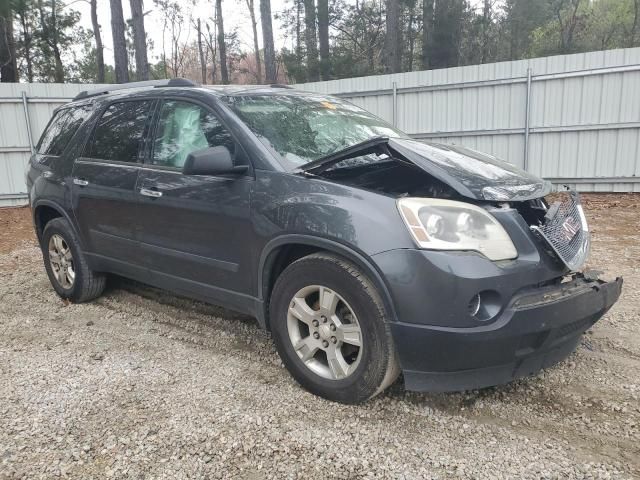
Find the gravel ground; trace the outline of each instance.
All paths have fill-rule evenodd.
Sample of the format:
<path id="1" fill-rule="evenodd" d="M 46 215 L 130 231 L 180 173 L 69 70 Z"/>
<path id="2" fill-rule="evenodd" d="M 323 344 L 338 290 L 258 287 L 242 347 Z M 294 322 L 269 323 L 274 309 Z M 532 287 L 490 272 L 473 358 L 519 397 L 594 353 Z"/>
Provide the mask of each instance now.
<path id="1" fill-rule="evenodd" d="M 610 313 L 585 336 L 577 352 L 566 361 L 534 377 L 505 386 L 463 393 L 434 395 L 406 393 L 398 382 L 386 393 L 362 406 L 343 406 L 319 399 L 299 388 L 284 369 L 267 334 L 259 330 L 254 320 L 124 280 L 113 281 L 105 295 L 91 304 L 75 305 L 62 302 L 52 291 L 33 240 L 20 238 L 10 251 L 0 250 L 0 478 L 240 478 L 249 479 L 272 478 L 638 478 L 640 474 L 640 335 L 639 328 L 640 236 L 638 229 L 639 196 L 592 197 L 586 199 L 594 237 L 591 263 L 626 278 L 623 297 Z"/>

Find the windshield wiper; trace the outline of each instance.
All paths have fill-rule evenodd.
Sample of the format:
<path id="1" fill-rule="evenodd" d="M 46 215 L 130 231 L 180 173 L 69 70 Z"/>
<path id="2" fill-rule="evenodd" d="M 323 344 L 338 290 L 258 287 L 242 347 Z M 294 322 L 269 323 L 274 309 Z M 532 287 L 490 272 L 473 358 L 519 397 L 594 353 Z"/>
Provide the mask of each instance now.
<path id="1" fill-rule="evenodd" d="M 315 160 L 293 170 L 293 173 L 309 172 L 315 174 L 323 172 L 332 166 L 346 159 L 378 152 L 380 151 L 380 147 L 388 144 L 389 138 L 382 136 L 375 136 L 357 144 L 347 147 Z M 388 153 L 386 148 L 383 149 Z"/>

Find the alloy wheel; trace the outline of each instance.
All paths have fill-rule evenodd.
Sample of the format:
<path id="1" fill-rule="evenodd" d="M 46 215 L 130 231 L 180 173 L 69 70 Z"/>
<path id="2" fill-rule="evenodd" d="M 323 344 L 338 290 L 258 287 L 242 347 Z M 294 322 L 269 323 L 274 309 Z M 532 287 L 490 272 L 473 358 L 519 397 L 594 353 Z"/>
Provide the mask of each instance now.
<path id="1" fill-rule="evenodd" d="M 362 357 L 362 332 L 354 311 L 338 293 L 324 286 L 318 285 L 310 285 L 299 290 L 292 299 L 289 305 L 287 320 L 289 339 L 298 356 L 306 367 L 321 377 L 332 380 L 344 379 L 355 371 Z"/>
<path id="2" fill-rule="evenodd" d="M 61 235 L 57 234 L 53 234 L 49 240 L 48 250 L 51 269 L 56 280 L 61 287 L 65 289 L 70 289 L 73 285 L 75 281 L 74 259 L 70 247 Z"/>

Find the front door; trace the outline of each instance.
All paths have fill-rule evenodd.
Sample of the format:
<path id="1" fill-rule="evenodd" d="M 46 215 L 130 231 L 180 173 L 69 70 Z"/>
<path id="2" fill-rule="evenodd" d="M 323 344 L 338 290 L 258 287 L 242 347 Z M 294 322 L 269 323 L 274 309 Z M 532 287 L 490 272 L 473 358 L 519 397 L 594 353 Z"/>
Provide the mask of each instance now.
<path id="1" fill-rule="evenodd" d="M 136 246 L 136 205 L 138 201 L 138 195 L 135 189 L 140 165 L 138 161 L 146 131 L 149 126 L 153 100 L 137 100 L 113 103 L 106 108 L 99 118 L 82 157 L 76 159 L 73 170 L 73 183 L 72 190 L 74 211 L 84 243 L 84 247 L 91 257 L 124 264 L 135 264 L 139 262 L 139 252 Z"/>
<path id="2" fill-rule="evenodd" d="M 189 152 L 213 146 L 225 146 L 229 148 L 237 164 L 247 164 L 247 159 L 243 150 L 213 112 L 206 106 L 183 100 L 165 100 L 160 107 L 148 157 L 139 175 L 137 186 L 139 197 L 139 240 L 145 262 L 152 274 L 160 275 L 164 285 L 179 291 L 184 288 L 189 294 L 208 298 L 233 307 L 235 294 L 249 294 L 252 280 L 250 258 L 251 241 L 250 194 L 253 183 L 253 173 L 239 177 L 183 175 L 182 168 Z"/>

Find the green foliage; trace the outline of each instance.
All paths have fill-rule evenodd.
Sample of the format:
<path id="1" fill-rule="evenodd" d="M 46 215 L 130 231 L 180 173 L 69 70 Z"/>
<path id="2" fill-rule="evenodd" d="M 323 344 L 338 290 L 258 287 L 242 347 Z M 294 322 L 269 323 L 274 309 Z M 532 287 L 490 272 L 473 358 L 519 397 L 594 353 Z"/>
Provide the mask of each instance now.
<path id="1" fill-rule="evenodd" d="M 157 80 L 166 78 L 165 73 L 168 68 L 165 64 L 161 58 L 156 64 L 150 63 L 149 68 L 150 79 Z"/>
<path id="2" fill-rule="evenodd" d="M 307 72 L 306 65 L 301 62 L 301 58 L 295 53 L 284 47 L 281 52 L 281 58 L 285 66 L 289 79 L 294 83 L 302 83 L 306 81 L 307 77 Z"/>
<path id="3" fill-rule="evenodd" d="M 49 82 L 72 79 L 75 75 L 74 71 L 78 66 L 76 57 L 74 53 L 74 47 L 82 44 L 90 37 L 91 33 L 78 25 L 81 13 L 70 8 L 66 8 L 61 2 L 26 0 L 12 0 L 16 38 L 18 51 L 19 69 L 23 77 L 30 81 L 38 81 Z"/>
<path id="4" fill-rule="evenodd" d="M 338 78 L 343 78 L 381 73 L 385 70 L 381 60 L 385 36 L 385 13 L 380 2 L 375 0 L 365 0 L 360 3 L 348 4 L 342 0 L 338 0 L 333 6 L 333 23 L 336 33 L 331 57 L 333 62 L 332 70 Z"/>
<path id="5" fill-rule="evenodd" d="M 426 19 L 421 17 L 423 0 L 406 0 L 401 0 L 404 61 L 404 71 L 421 69 L 420 62 L 414 61 L 426 48 L 431 68 L 436 68 L 510 60 L 541 56 L 638 46 L 640 42 L 640 0 L 435 0 L 433 10 L 431 44 L 425 46 L 423 36 Z M 385 32 L 385 3 L 375 0 L 367 0 L 346 4 L 341 0 L 336 0 L 334 4 L 332 49 L 333 71 L 337 78 L 382 73 L 381 55 Z M 304 66 L 299 63 L 292 65 L 295 80 L 305 77 Z M 284 28 L 291 31 L 296 29 L 285 22 Z M 288 16 L 289 23 L 294 20 L 293 16 Z"/>
<path id="6" fill-rule="evenodd" d="M 68 80 L 74 83 L 96 83 L 96 79 L 98 78 L 98 69 L 96 59 L 96 50 L 91 41 L 85 41 L 82 52 L 76 59 L 73 74 Z M 114 66 L 109 65 L 105 65 L 105 83 L 116 83 Z"/>
<path id="7" fill-rule="evenodd" d="M 422 69 L 424 65 L 435 68 L 527 58 L 531 57 L 638 46 L 640 42 L 640 0 L 393 0 L 400 2 L 401 66 L 404 71 Z M 95 41 L 91 31 L 79 26 L 79 13 L 72 8 L 74 2 L 59 0 L 0 0 L 8 3 L 14 18 L 14 29 L 20 78 L 26 81 L 62 81 L 95 82 L 97 77 Z M 384 73 L 389 58 L 384 54 L 387 0 L 329 0 L 330 64 L 328 70 L 335 79 Z M 150 77 L 185 76 L 199 80 L 201 73 L 196 42 L 188 35 L 189 17 L 189 3 L 178 0 L 154 0 L 148 4 L 162 20 L 166 39 L 154 48 L 156 63 L 150 65 Z M 279 68 L 290 82 L 306 82 L 310 77 L 305 38 L 305 0 L 288 0 L 286 8 L 275 17 L 284 35 L 286 45 L 278 54 Z M 226 25 L 225 40 L 230 80 L 235 81 L 251 81 L 253 69 L 247 59 L 253 58 L 240 41 L 237 25 Z M 220 67 L 213 21 L 205 21 L 204 44 L 208 75 L 214 83 L 218 81 Z M 135 66 L 130 23 L 127 28 L 127 47 L 130 67 Z M 113 67 L 106 64 L 106 82 L 114 82 Z M 422 9 L 426 1 L 433 2 L 433 10 Z M 108 19 L 100 19 L 103 25 L 108 25 Z M 137 78 L 132 70 L 130 78 Z M 149 40 L 149 50 L 154 44 Z"/>
<path id="8" fill-rule="evenodd" d="M 590 2 L 586 1 L 579 2 L 576 9 L 576 0 L 557 0 L 548 2 L 554 16 L 532 31 L 531 44 L 528 52 L 529 56 L 538 56 L 638 46 L 638 40 L 640 1 L 636 0 L 598 0 Z"/>

